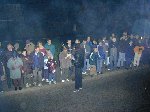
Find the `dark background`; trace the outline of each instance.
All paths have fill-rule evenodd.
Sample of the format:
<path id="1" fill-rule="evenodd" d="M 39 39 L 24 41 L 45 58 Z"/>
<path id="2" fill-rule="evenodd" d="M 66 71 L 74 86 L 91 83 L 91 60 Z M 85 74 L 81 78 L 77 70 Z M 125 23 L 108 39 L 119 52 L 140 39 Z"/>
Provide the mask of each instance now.
<path id="1" fill-rule="evenodd" d="M 150 28 L 150 0 L 1 0 L 0 5 L 0 41 L 7 40 L 22 40 L 30 38 L 35 40 L 48 38 L 57 39 L 63 40 L 68 38 L 73 39 L 77 37 L 81 38 L 85 37 L 89 35 L 95 38 L 101 38 L 106 35 L 107 36 L 114 32 L 119 36 L 125 31 L 135 34 L 139 34 L 141 36 L 149 36 L 150 32 L 149 30 Z"/>

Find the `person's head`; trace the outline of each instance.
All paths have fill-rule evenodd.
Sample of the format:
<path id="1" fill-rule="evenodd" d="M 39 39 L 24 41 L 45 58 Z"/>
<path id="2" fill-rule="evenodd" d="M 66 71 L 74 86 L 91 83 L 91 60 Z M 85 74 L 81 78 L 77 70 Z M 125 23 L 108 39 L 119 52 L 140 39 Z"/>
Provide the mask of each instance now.
<path id="1" fill-rule="evenodd" d="M 51 43 L 51 39 L 47 39 L 47 42 L 49 46 Z"/>
<path id="2" fill-rule="evenodd" d="M 38 46 L 36 48 L 35 46 L 35 51 L 37 54 L 40 50 Z"/>
<path id="3" fill-rule="evenodd" d="M 98 52 L 98 49 L 96 48 L 94 48 L 94 52 Z"/>
<path id="4" fill-rule="evenodd" d="M 133 33 L 132 35 L 131 33 L 130 38 L 133 39 L 134 37 Z"/>
<path id="5" fill-rule="evenodd" d="M 116 42 L 116 38 L 114 36 L 112 39 L 113 42 Z"/>
<path id="6" fill-rule="evenodd" d="M 12 51 L 14 47 L 13 48 L 12 44 L 9 43 L 7 46 L 7 49 L 10 51 Z"/>
<path id="7" fill-rule="evenodd" d="M 99 45 L 102 46 L 103 42 L 101 41 L 99 41 Z"/>
<path id="8" fill-rule="evenodd" d="M 97 44 L 97 41 L 95 40 L 93 40 L 93 44 Z"/>
<path id="9" fill-rule="evenodd" d="M 77 38 L 75 41 L 76 44 L 79 44 L 80 42 L 79 38 L 78 40 Z"/>
<path id="10" fill-rule="evenodd" d="M 112 33 L 112 38 L 116 36 L 114 35 L 116 34 Z"/>
<path id="11" fill-rule="evenodd" d="M 84 46 L 85 45 L 87 41 L 84 39 L 83 42 Z"/>
<path id="12" fill-rule="evenodd" d="M 67 44 L 71 44 L 71 40 L 67 40 Z"/>
<path id="13" fill-rule="evenodd" d="M 39 48 L 43 47 L 43 44 L 40 40 L 37 44 L 37 45 Z"/>
<path id="14" fill-rule="evenodd" d="M 88 38 L 87 36 L 87 38 L 88 43 L 91 39 L 90 35 Z"/>
<path id="15" fill-rule="evenodd" d="M 19 43 L 15 43 L 14 46 L 15 50 L 18 50 L 19 48 Z"/>

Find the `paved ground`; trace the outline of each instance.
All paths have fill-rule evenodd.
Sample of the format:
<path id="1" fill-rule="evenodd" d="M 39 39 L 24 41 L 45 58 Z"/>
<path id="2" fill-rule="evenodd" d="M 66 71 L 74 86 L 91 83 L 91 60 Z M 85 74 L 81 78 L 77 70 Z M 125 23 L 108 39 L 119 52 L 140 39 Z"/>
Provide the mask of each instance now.
<path id="1" fill-rule="evenodd" d="M 23 89 L 22 91 L 11 91 L 1 94 L 0 95 L 0 112 L 149 112 L 150 110 L 148 110 L 150 105 L 149 100 L 145 93 L 145 88 L 147 91 L 149 84 L 149 82 L 148 84 L 150 78 L 149 69 L 145 69 L 139 68 L 141 69 L 131 70 L 122 70 L 110 72 L 108 72 L 100 76 L 88 77 L 83 80 L 83 90 L 80 91 L 76 93 L 73 93 L 74 87 L 74 82 L 60 83 L 56 85 L 45 85 L 44 87 L 38 88 L 40 87 L 35 87 L 27 89 Z"/>

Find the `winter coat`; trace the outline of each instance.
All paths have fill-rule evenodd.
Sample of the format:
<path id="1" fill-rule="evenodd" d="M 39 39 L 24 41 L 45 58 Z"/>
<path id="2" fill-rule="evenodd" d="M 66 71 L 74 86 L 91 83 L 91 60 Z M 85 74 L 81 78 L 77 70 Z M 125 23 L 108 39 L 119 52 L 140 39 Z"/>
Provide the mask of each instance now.
<path id="1" fill-rule="evenodd" d="M 67 59 L 68 52 L 66 52 L 62 51 L 59 55 L 60 67 L 61 68 L 68 68 L 72 66 L 71 61 L 72 60 L 68 57 Z M 70 53 L 70 55 L 71 55 L 71 54 Z"/>
<path id="2" fill-rule="evenodd" d="M 7 65 L 8 69 L 9 67 L 10 73 L 10 78 L 13 79 L 17 79 L 21 78 L 21 69 L 23 65 L 22 59 L 18 57 L 14 60 L 13 56 L 12 58 L 9 59 Z"/>
<path id="3" fill-rule="evenodd" d="M 51 73 L 55 73 L 56 71 L 56 63 L 53 59 L 49 59 L 46 65 L 47 65 L 48 69 L 48 72 Z"/>
<path id="4" fill-rule="evenodd" d="M 83 68 L 84 66 L 84 49 L 81 48 L 77 48 L 79 49 L 75 50 L 74 59 L 73 63 L 74 63 L 75 68 Z"/>
<path id="5" fill-rule="evenodd" d="M 44 68 L 44 57 L 42 53 L 38 52 L 36 56 L 36 54 L 35 51 L 32 55 L 33 65 L 32 63 L 32 68 L 35 69 L 35 67 L 36 67 L 41 70 Z"/>
<path id="6" fill-rule="evenodd" d="M 105 52 L 103 46 L 98 46 L 98 50 L 100 57 L 100 59 L 105 59 Z"/>
<path id="7" fill-rule="evenodd" d="M 23 68 L 22 68 L 25 73 L 27 74 L 31 74 L 32 72 L 32 63 L 33 63 L 32 59 L 30 55 L 24 56 L 22 54 L 21 58 L 23 62 Z"/>

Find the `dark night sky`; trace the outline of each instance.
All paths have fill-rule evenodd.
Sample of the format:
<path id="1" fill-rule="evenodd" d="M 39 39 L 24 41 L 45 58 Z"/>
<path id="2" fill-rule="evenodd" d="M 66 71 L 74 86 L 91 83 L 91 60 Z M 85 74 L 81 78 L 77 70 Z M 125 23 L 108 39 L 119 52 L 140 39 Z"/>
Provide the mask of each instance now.
<path id="1" fill-rule="evenodd" d="M 149 12 L 150 10 L 150 6 L 146 4 L 150 3 L 150 0 L 2 0 L 0 6 L 0 38 L 10 39 L 14 38 L 17 39 L 36 38 L 57 37 L 59 36 L 64 37 L 70 37 L 74 35 L 74 34 L 83 36 L 84 35 L 91 35 L 96 38 L 99 38 L 106 35 L 107 36 L 114 32 L 119 35 L 124 31 L 129 31 L 127 32 L 137 34 L 144 35 L 149 35 L 150 33 L 148 30 L 150 26 L 150 20 L 149 22 L 150 16 Z M 73 31 L 76 25 L 76 32 Z"/>

